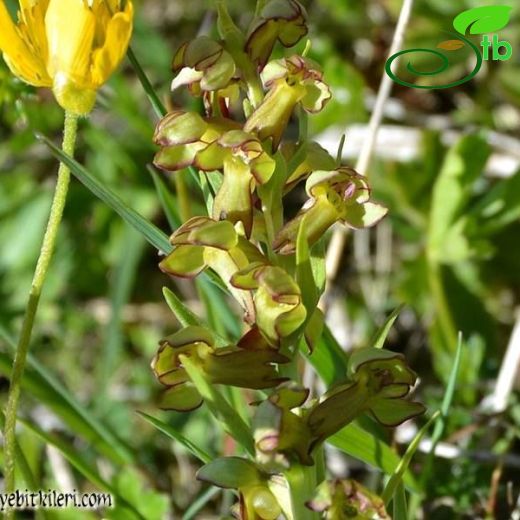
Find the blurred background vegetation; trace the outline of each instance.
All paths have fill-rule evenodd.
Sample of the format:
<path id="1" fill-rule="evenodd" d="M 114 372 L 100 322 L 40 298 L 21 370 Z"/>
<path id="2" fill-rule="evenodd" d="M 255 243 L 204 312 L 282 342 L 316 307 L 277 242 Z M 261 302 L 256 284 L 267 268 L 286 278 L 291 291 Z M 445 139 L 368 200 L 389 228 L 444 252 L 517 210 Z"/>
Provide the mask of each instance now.
<path id="1" fill-rule="evenodd" d="M 345 348 L 365 345 L 389 312 L 402 303 L 407 304 L 390 335 L 389 348 L 403 352 L 420 378 L 418 397 L 432 410 L 439 408 L 455 352 L 457 331 L 461 330 L 467 343 L 458 384 L 443 440 L 444 453 L 428 465 L 426 453 L 417 454 L 413 469 L 423 493 L 411 511 L 415 518 L 510 518 L 520 491 L 520 402 L 513 392 L 505 411 L 495 410 L 490 401 L 518 311 L 520 296 L 520 99 L 520 17 L 518 13 L 500 35 L 514 46 L 510 62 L 488 62 L 475 80 L 456 88 L 436 91 L 415 90 L 395 85 L 369 176 L 377 198 L 391 209 L 383 229 L 370 234 L 369 249 L 360 259 L 349 240 L 335 289 L 331 312 L 332 330 Z M 19 439 L 40 488 L 113 489 L 148 519 L 179 518 L 202 496 L 201 509 L 190 518 L 223 518 L 234 496 L 214 493 L 192 477 L 199 463 L 135 412 L 140 411 L 162 418 L 212 453 L 233 451 L 214 425 L 203 408 L 189 415 L 159 413 L 155 404 L 159 389 L 148 365 L 160 338 L 178 327 L 162 298 L 162 286 L 170 286 L 199 314 L 206 309 L 192 283 L 168 280 L 157 268 L 158 258 L 153 248 L 78 182 L 74 180 L 32 342 L 32 358 L 25 381 Z M 5 403 L 14 341 L 17 337 L 55 181 L 56 163 L 46 148 L 35 141 L 35 131 L 59 140 L 63 114 L 48 91 L 32 89 L 14 80 L 2 62 L 0 72 L 0 389 Z M 333 152 L 342 134 L 346 132 L 345 161 L 353 166 L 377 91 L 401 4 L 400 0 L 303 0 L 310 19 L 311 57 L 321 64 L 335 97 L 322 113 L 311 119 L 311 132 Z M 131 66 L 127 62 L 103 90 L 92 116 L 81 122 L 77 159 L 132 206 L 169 234 L 172 225 L 161 210 L 154 181 L 147 168 L 155 152 L 151 139 L 156 119 Z M 146 0 L 137 2 L 133 49 L 160 94 L 172 106 L 185 105 L 190 98 L 169 92 L 171 57 L 181 43 L 212 28 L 215 15 L 210 0 Z M 416 3 L 406 38 L 406 47 L 435 48 L 457 13 L 481 3 L 468 0 L 433 0 Z M 333 475 L 351 475 L 377 490 L 382 477 L 378 471 L 331 450 Z M 376 433 L 402 453 L 417 426 Z M 227 0 L 234 18 L 244 28 L 254 12 L 253 0 Z M 199 188 L 186 176 L 194 215 L 203 209 Z M 55 510 L 47 518 L 96 518 L 96 514 Z M 468 66 L 463 54 L 447 74 L 462 77 Z M 165 176 L 154 180 L 174 195 L 173 179 Z M 116 509 L 108 513 L 109 518 L 133 518 L 130 512 Z M 440 330 L 438 314 L 448 315 L 450 331 Z M 435 249 L 437 262 L 428 261 L 429 248 Z"/>

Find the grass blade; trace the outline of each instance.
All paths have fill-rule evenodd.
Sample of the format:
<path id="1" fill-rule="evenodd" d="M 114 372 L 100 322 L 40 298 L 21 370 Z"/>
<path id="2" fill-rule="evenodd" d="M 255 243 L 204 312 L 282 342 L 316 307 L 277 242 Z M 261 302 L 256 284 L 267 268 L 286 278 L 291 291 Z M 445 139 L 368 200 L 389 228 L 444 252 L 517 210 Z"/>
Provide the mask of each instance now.
<path id="1" fill-rule="evenodd" d="M 205 464 L 213 460 L 213 457 L 206 452 L 206 451 L 199 447 L 176 430 L 176 429 L 160 420 L 143 412 L 137 411 L 138 415 L 142 417 L 146 421 L 171 439 L 181 444 L 195 457 Z"/>
<path id="2" fill-rule="evenodd" d="M 128 205 L 116 194 L 108 188 L 87 170 L 78 162 L 62 152 L 58 147 L 43 135 L 37 133 L 37 138 L 45 144 L 56 158 L 69 167 L 73 175 L 89 189 L 94 194 L 120 215 L 127 223 L 139 231 L 149 242 L 152 245 L 160 251 L 167 253 L 171 251 L 172 247 L 169 242 L 168 236 L 153 224 Z"/>
<path id="3" fill-rule="evenodd" d="M 206 504 L 220 493 L 221 493 L 223 489 L 213 486 L 208 489 L 194 501 L 192 505 L 188 508 L 182 518 L 182 520 L 190 520 L 194 519 L 199 512 L 204 508 Z"/>
<path id="4" fill-rule="evenodd" d="M 434 453 L 436 444 L 438 443 L 442 436 L 444 431 L 446 419 L 454 396 L 457 378 L 461 362 L 462 354 L 464 347 L 461 333 L 459 331 L 457 348 L 454 359 L 452 370 L 449 377 L 448 383 L 441 407 L 441 413 L 435 425 L 432 437 L 432 445 L 431 452 Z"/>
<path id="5" fill-rule="evenodd" d="M 440 414 L 437 410 L 416 435 L 410 444 L 387 484 L 382 494 L 382 498 L 387 506 L 394 495 L 396 488 L 402 483 L 403 477 L 408 468 L 415 453 L 419 446 L 420 442 L 431 425 L 436 421 Z"/>
<path id="6" fill-rule="evenodd" d="M 129 47 L 127 51 L 127 56 L 134 69 L 143 88 L 144 89 L 152 107 L 159 119 L 166 115 L 167 111 L 160 99 L 143 69 L 140 64 L 133 50 Z"/>
<path id="7" fill-rule="evenodd" d="M 446 420 L 449 412 L 455 391 L 456 384 L 461 362 L 464 345 L 462 335 L 459 331 L 457 348 L 454 359 L 452 369 L 449 376 L 448 382 L 441 406 L 440 413 L 437 418 L 432 435 L 430 452 L 427 458 L 422 474 L 422 479 L 423 486 L 427 482 L 431 475 L 436 446 L 442 437 L 445 427 Z"/>
<path id="8" fill-rule="evenodd" d="M 397 486 L 394 494 L 393 505 L 393 520 L 408 520 L 408 510 L 405 490 L 404 486 L 401 481 Z"/>
<path id="9" fill-rule="evenodd" d="M 92 413 L 76 400 L 64 386 L 39 362 L 29 353 L 27 367 L 22 382 L 22 387 L 35 397 L 38 401 L 46 405 L 72 429 L 100 450 L 106 456 L 114 462 L 119 464 L 132 463 L 134 459 L 132 451 L 110 430 L 101 423 Z M 0 353 L 0 373 L 6 377 L 10 376 L 12 364 L 12 357 L 5 353 Z M 9 347 L 14 350 L 14 343 L 5 331 L 0 328 L 0 335 Z"/>
<path id="10" fill-rule="evenodd" d="M 178 213 L 176 199 L 172 192 L 168 188 L 165 182 L 159 173 L 149 164 L 147 168 L 152 177 L 158 197 L 169 224 L 172 232 L 181 226 L 181 220 Z"/>

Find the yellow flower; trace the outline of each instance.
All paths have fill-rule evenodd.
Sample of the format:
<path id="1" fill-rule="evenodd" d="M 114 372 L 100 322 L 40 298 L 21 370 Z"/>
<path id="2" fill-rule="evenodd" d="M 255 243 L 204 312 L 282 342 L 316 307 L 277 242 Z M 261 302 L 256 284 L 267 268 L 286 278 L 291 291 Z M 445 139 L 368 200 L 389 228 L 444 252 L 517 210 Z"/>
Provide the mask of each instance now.
<path id="1" fill-rule="evenodd" d="M 123 8 L 121 0 L 19 0 L 18 24 L 13 23 L 3 0 L 0 0 L 0 49 L 8 66 L 17 77 L 33 86 L 51 87 L 58 102 L 65 110 L 81 115 L 90 112 L 94 104 L 97 90 L 108 78 L 121 61 L 127 49 L 132 30 L 133 9 L 131 1 L 127 0 Z"/>

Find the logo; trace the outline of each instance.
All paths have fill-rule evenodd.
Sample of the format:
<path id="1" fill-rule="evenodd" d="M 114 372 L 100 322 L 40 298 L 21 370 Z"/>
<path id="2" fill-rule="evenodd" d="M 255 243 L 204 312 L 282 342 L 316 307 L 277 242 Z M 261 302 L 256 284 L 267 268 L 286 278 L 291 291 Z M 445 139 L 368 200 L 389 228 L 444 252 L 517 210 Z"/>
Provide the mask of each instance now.
<path id="1" fill-rule="evenodd" d="M 385 67 L 386 73 L 396 82 L 404 86 L 421 89 L 444 89 L 458 86 L 470 80 L 478 74 L 484 61 L 490 60 L 499 61 L 509 60 L 512 56 L 513 52 L 511 43 L 500 38 L 497 32 L 506 27 L 509 22 L 512 8 L 508 6 L 501 5 L 497 6 L 484 6 L 470 9 L 459 14 L 453 21 L 453 26 L 457 33 L 449 32 L 454 39 L 445 40 L 437 45 L 437 49 L 420 48 L 403 50 L 391 56 L 387 61 Z M 405 68 L 412 76 L 425 78 L 436 76 L 446 71 L 450 66 L 450 61 L 447 53 L 455 52 L 467 47 L 474 53 L 476 60 L 473 70 L 463 78 L 443 85 L 426 85 L 413 83 L 400 78 L 392 71 L 392 65 L 397 58 L 406 55 L 420 53 L 426 53 L 434 56 L 440 60 L 440 64 L 435 70 L 425 71 L 418 70 L 409 60 Z M 468 38 L 473 35 L 483 35 L 479 46 Z M 495 33 L 490 39 L 489 33 Z"/>

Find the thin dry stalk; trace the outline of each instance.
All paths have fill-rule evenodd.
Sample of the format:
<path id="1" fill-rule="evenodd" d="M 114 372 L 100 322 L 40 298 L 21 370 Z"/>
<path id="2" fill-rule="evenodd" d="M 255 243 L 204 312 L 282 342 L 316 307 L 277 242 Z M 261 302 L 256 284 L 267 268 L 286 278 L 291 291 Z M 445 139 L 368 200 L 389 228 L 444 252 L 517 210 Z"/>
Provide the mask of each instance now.
<path id="1" fill-rule="evenodd" d="M 369 125 L 369 133 L 356 164 L 356 170 L 363 175 L 368 171 L 375 145 L 379 128 L 382 122 L 384 111 L 384 107 L 390 95 L 393 83 L 389 75 L 383 74 L 374 108 Z M 332 283 L 336 277 L 340 264 L 347 238 L 347 231 L 344 226 L 336 226 L 327 251 L 326 260 L 327 286 L 322 299 L 322 309 L 326 304 Z M 389 56 L 395 54 L 402 46 L 406 29 L 409 21 L 413 6 L 413 0 L 404 0 L 390 50 Z M 360 252 L 367 249 L 369 237 L 368 233 L 359 233 L 360 241 L 365 243 L 359 245 Z M 362 261 L 368 261 L 369 257 L 364 257 Z"/>

